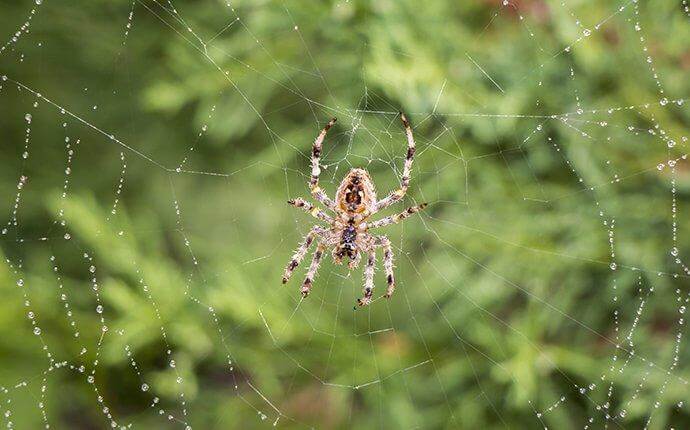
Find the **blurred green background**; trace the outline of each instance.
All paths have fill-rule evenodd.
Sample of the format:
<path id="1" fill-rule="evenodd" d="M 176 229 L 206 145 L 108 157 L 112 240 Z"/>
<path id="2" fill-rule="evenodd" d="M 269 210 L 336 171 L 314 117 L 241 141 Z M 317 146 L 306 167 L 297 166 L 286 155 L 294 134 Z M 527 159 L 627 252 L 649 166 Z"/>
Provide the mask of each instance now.
<path id="1" fill-rule="evenodd" d="M 12 428 L 191 428 L 200 429 L 267 428 L 689 428 L 687 345 L 682 319 L 689 286 L 690 171 L 685 157 L 690 116 L 685 99 L 690 93 L 690 18 L 681 1 L 658 0 L 622 2 L 518 0 L 430 1 L 116 1 L 2 0 L 0 72 L 0 199 L 3 205 L 0 277 L 0 421 Z M 326 257 L 309 298 L 300 301 L 299 287 L 307 261 L 285 287 L 279 281 L 292 251 L 316 220 L 284 203 L 287 198 L 308 197 L 309 153 L 314 137 L 331 115 L 340 118 L 324 144 L 322 184 L 331 195 L 349 167 L 367 167 L 382 194 L 396 186 L 406 150 L 398 110 L 411 116 L 418 148 L 409 195 L 394 210 L 425 200 L 432 204 L 424 213 L 384 230 L 394 244 L 398 289 L 392 299 L 352 310 L 361 289 L 361 268 L 351 273 Z M 375 274 L 378 294 L 386 288 L 382 267 Z"/>

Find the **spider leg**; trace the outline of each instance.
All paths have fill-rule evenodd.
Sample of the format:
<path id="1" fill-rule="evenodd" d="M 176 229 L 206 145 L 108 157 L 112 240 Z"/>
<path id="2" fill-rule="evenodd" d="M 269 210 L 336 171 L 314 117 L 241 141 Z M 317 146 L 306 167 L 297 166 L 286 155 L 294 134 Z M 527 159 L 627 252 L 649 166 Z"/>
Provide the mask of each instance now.
<path id="1" fill-rule="evenodd" d="M 302 285 L 301 290 L 303 297 L 307 297 L 311 289 L 313 280 L 319 267 L 322 256 L 326 247 L 323 243 L 319 243 L 313 257 L 305 279 Z"/>
<path id="2" fill-rule="evenodd" d="M 295 198 L 287 201 L 287 203 L 296 207 L 297 208 L 301 208 L 316 218 L 324 221 L 330 224 L 334 223 L 334 219 L 319 208 L 307 201 L 301 198 Z"/>
<path id="3" fill-rule="evenodd" d="M 293 255 L 290 261 L 286 267 L 282 279 L 283 284 L 287 283 L 296 267 L 297 267 L 306 254 L 308 249 L 312 243 L 315 236 L 318 235 L 322 235 L 325 230 L 315 225 L 306 236 L 304 240 L 296 250 Z"/>
<path id="4" fill-rule="evenodd" d="M 384 269 L 386 274 L 387 286 L 387 290 L 384 297 L 389 298 L 391 297 L 395 289 L 395 281 L 393 269 L 393 253 L 390 240 L 385 236 L 379 236 L 377 241 L 377 245 L 383 248 L 384 252 Z"/>
<path id="5" fill-rule="evenodd" d="M 402 175 L 400 188 L 392 192 L 387 196 L 376 203 L 375 212 L 383 209 L 402 199 L 402 198 L 406 193 L 409 186 L 411 170 L 416 149 L 416 147 L 410 124 L 405 114 L 401 112 L 400 114 L 401 120 L 405 129 L 408 145 L 407 152 Z"/>
<path id="6" fill-rule="evenodd" d="M 367 262 L 364 271 L 364 280 L 363 297 L 357 300 L 359 306 L 366 306 L 371 302 L 371 298 L 373 293 L 374 283 L 373 281 L 374 275 L 376 258 L 374 250 L 371 250 L 368 254 Z"/>
<path id="7" fill-rule="evenodd" d="M 373 222 L 369 224 L 369 228 L 376 228 L 386 226 L 392 224 L 397 223 L 424 209 L 428 204 L 423 202 L 422 204 L 415 206 L 409 207 L 404 211 L 395 215 L 392 215 Z"/>
<path id="8" fill-rule="evenodd" d="M 326 194 L 319 186 L 319 178 L 321 171 L 319 164 L 322 148 L 322 144 L 329 129 L 333 126 L 337 119 L 336 118 L 332 118 L 323 129 L 314 141 L 312 149 L 311 164 L 312 166 L 310 183 L 309 183 L 312 196 L 331 210 L 336 211 L 336 204 Z"/>

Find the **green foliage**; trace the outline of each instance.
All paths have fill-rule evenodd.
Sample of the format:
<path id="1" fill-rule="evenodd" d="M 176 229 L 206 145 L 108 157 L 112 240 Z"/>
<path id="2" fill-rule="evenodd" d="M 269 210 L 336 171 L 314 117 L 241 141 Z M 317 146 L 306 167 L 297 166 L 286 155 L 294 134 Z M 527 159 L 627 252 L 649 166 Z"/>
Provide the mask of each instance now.
<path id="1" fill-rule="evenodd" d="M 654 0 L 613 5 L 607 2 L 477 1 L 215 2 L 167 2 L 44 1 L 31 20 L 30 29 L 0 55 L 0 129 L 4 144 L 0 161 L 0 200 L 6 207 L 0 250 L 7 262 L 0 267 L 0 409 L 18 429 L 44 426 L 42 409 L 53 428 L 106 428 L 114 422 L 148 428 L 263 428 L 272 426 L 295 428 L 582 428 L 592 416 L 594 427 L 623 427 L 684 428 L 690 424 L 687 402 L 688 342 L 675 351 L 679 316 L 676 289 L 687 295 L 688 277 L 672 256 L 672 197 L 676 198 L 679 255 L 689 253 L 690 171 L 687 166 L 688 105 L 674 103 L 689 94 L 688 17 L 677 2 Z M 299 300 L 300 267 L 289 285 L 279 285 L 283 267 L 314 219 L 285 205 L 286 198 L 308 197 L 309 156 L 313 139 L 330 116 L 340 118 L 324 145 L 322 183 L 331 195 L 349 167 L 367 167 L 382 194 L 396 186 L 404 154 L 404 137 L 396 115 L 400 109 L 411 114 L 418 148 L 407 204 L 430 201 L 427 211 L 385 231 L 395 245 L 398 290 L 391 300 L 352 310 L 361 289 L 360 273 L 325 261 L 308 299 Z M 34 5 L 28 1 L 0 3 L 2 38 L 11 37 Z M 13 209 L 20 175 L 28 177 L 14 221 Z M 75 155 L 66 176 L 66 136 Z M 31 128 L 28 159 L 23 158 L 27 125 Z M 381 268 L 376 275 L 377 292 L 385 289 Z M 679 158 L 674 170 L 655 166 Z M 617 267 L 611 270 L 611 234 Z M 681 363 L 667 374 L 675 355 Z M 678 143 L 669 149 L 664 136 Z"/>

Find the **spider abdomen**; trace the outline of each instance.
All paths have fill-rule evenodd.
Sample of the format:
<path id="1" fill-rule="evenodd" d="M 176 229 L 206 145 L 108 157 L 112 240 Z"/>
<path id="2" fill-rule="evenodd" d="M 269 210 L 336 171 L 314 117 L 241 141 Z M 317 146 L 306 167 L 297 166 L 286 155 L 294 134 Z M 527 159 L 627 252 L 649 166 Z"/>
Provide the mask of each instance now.
<path id="1" fill-rule="evenodd" d="M 349 214 L 358 213 L 372 213 L 376 200 L 376 194 L 372 180 L 366 170 L 358 168 L 354 168 L 348 173 L 341 183 L 336 194 L 336 200 L 341 210 Z"/>

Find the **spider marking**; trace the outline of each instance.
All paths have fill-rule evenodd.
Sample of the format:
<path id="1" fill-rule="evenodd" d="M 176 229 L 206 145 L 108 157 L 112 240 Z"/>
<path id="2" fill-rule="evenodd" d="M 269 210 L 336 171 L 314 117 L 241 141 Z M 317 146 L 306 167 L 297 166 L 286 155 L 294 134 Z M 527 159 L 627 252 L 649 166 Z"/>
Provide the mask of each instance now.
<path id="1" fill-rule="evenodd" d="M 309 213 L 316 218 L 329 224 L 329 228 L 314 226 L 294 253 L 284 272 L 282 280 L 283 284 L 287 283 L 293 272 L 303 259 L 311 245 L 316 239 L 317 247 L 300 291 L 305 298 L 308 294 L 326 248 L 331 248 L 334 261 L 340 265 L 346 256 L 349 260 L 348 265 L 350 269 L 357 267 L 364 253 L 367 257 L 364 273 L 363 297 L 357 300 L 360 306 L 368 305 L 371 301 L 374 285 L 373 281 L 376 259 L 376 249 L 383 248 L 384 266 L 387 283 L 386 298 L 390 298 L 395 289 L 395 280 L 393 270 L 393 254 L 390 241 L 387 237 L 370 234 L 369 229 L 387 226 L 401 221 L 426 207 L 426 203 L 410 207 L 404 211 L 372 222 L 368 222 L 369 217 L 401 200 L 409 189 L 410 173 L 415 153 L 415 144 L 410 124 L 405 114 L 400 113 L 408 144 L 400 187 L 380 200 L 377 199 L 375 185 L 366 169 L 356 168 L 351 169 L 339 185 L 336 193 L 335 200 L 331 200 L 319 186 L 319 178 L 321 171 L 319 164 L 323 142 L 328 131 L 336 123 L 336 118 L 331 119 L 313 142 L 311 161 L 311 176 L 309 184 L 312 196 L 332 212 L 335 216 L 330 215 L 311 203 L 301 198 L 291 199 L 288 203 Z"/>

